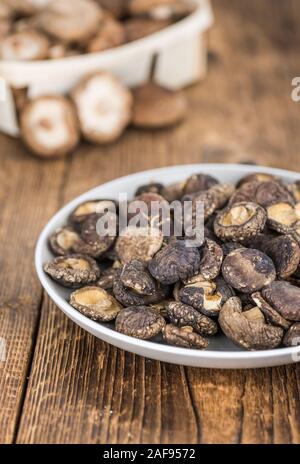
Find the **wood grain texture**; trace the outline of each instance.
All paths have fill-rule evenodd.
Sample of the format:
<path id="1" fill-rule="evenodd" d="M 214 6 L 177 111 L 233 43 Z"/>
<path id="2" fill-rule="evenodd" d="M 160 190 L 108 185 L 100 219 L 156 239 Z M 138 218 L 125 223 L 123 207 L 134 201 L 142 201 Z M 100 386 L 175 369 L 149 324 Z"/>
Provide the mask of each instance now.
<path id="1" fill-rule="evenodd" d="M 115 146 L 102 148 L 83 144 L 69 160 L 44 163 L 31 158 L 17 142 L 1 136 L 0 142 L 1 167 L 0 172 L 1 227 L 0 334 L 8 340 L 9 355 L 5 365 L 0 367 L 0 442 L 42 443 L 300 443 L 300 402 L 299 398 L 300 372 L 298 365 L 278 368 L 247 371 L 220 371 L 179 367 L 145 359 L 116 349 L 90 336 L 72 323 L 42 294 L 33 271 L 33 254 L 34 242 L 41 227 L 61 204 L 90 188 L 116 177 L 145 169 L 181 163 L 214 162 L 248 162 L 300 170 L 300 105 L 291 100 L 291 79 L 299 73 L 300 15 L 298 0 L 277 1 L 215 0 L 216 24 L 209 37 L 209 71 L 207 80 L 186 90 L 191 107 L 187 120 L 178 128 L 156 132 L 140 132 L 130 129 Z M 19 264 L 12 268 L 11 260 Z"/>

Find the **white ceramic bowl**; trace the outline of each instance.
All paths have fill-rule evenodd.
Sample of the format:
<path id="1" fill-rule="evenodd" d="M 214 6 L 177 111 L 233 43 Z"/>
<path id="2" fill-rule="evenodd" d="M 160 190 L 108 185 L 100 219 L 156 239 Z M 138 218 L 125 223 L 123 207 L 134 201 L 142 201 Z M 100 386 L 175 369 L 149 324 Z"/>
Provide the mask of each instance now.
<path id="1" fill-rule="evenodd" d="M 42 285 L 50 297 L 61 310 L 72 320 L 81 327 L 100 339 L 125 350 L 147 357 L 167 362 L 197 367 L 218 368 L 255 368 L 282 365 L 300 361 L 300 346 L 296 347 L 250 352 L 242 350 L 235 346 L 223 335 L 212 337 L 209 349 L 202 351 L 174 347 L 164 344 L 159 336 L 155 341 L 143 341 L 116 332 L 113 328 L 113 324 L 98 323 L 89 319 L 70 306 L 67 301 L 70 291 L 53 282 L 43 271 L 43 264 L 52 257 L 48 247 L 48 238 L 55 229 L 65 224 L 69 214 L 76 206 L 85 201 L 98 198 L 117 198 L 119 192 L 126 192 L 131 198 L 137 187 L 153 180 L 167 184 L 185 179 L 193 173 L 201 172 L 213 175 L 223 182 L 235 182 L 243 176 L 252 172 L 265 172 L 282 177 L 285 181 L 290 182 L 300 179 L 300 174 L 278 169 L 241 165 L 222 164 L 203 164 L 199 165 L 187 165 L 163 168 L 142 172 L 117 179 L 95 188 L 78 197 L 61 209 L 48 223 L 42 232 L 37 243 L 35 258 L 37 273 Z"/>

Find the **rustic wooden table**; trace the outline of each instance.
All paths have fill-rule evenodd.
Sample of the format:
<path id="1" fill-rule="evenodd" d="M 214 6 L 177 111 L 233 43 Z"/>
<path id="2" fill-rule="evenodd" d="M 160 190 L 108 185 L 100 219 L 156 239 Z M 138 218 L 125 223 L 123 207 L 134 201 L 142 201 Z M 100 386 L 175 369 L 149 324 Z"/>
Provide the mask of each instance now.
<path id="1" fill-rule="evenodd" d="M 291 100 L 291 79 L 300 73 L 299 51 L 300 43 L 300 1 L 240 0 L 226 2 L 215 1 L 216 24 L 210 36 L 210 54 L 209 73 L 205 82 L 187 89 L 190 111 L 186 122 L 176 129 L 153 133 L 130 131 L 111 148 L 82 145 L 72 157 L 52 162 L 42 162 L 29 155 L 19 142 L 0 135 L 0 193 L 1 215 L 0 238 L 0 334 L 7 342 L 7 361 L 0 365 L 0 442 L 5 443 L 217 443 L 300 443 L 300 409 L 299 404 L 300 368 L 296 365 L 271 369 L 227 371 L 186 368 L 145 359 L 119 350 L 90 336 L 67 319 L 42 291 L 35 274 L 33 257 L 35 242 L 41 229 L 56 210 L 73 197 L 96 185 L 131 172 L 180 163 L 225 162 L 252 162 L 300 171 L 300 105 Z"/>

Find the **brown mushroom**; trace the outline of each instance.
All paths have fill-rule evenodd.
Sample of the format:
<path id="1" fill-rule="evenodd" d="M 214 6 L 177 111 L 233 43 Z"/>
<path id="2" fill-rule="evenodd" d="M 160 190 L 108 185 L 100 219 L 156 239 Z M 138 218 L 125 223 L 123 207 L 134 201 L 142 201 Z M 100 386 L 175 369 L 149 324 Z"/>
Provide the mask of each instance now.
<path id="1" fill-rule="evenodd" d="M 273 308 L 267 303 L 259 292 L 257 292 L 251 295 L 252 299 L 255 303 L 260 309 L 265 316 L 267 321 L 271 324 L 282 328 L 286 330 L 290 327 L 291 323 L 281 316 L 281 314 Z"/>
<path id="2" fill-rule="evenodd" d="M 200 263 L 200 255 L 197 248 L 187 246 L 186 241 L 174 241 L 165 246 L 163 249 L 156 254 L 149 264 L 149 270 L 153 277 L 161 283 L 167 285 L 175 283 L 180 280 L 186 279 L 194 275 L 199 271 Z"/>
<path id="3" fill-rule="evenodd" d="M 73 105 L 65 98 L 61 96 L 43 96 L 34 99 L 26 105 L 20 116 L 21 133 L 24 141 L 31 151 L 39 156 L 47 158 L 63 156 L 73 151 L 79 142 L 80 137 L 77 117 Z"/>
<path id="4" fill-rule="evenodd" d="M 156 283 L 155 288 L 153 288 L 151 295 L 149 295 L 138 293 L 133 289 L 124 285 L 120 277 L 114 280 L 113 289 L 114 295 L 119 302 L 125 307 L 134 306 L 149 305 L 158 303 L 163 300 L 166 299 L 169 293 L 169 287 L 167 286 L 160 285 Z"/>
<path id="5" fill-rule="evenodd" d="M 13 61 L 30 61 L 47 59 L 48 55 L 50 44 L 46 36 L 36 31 L 30 30 L 28 31 L 12 33 L 3 38 L 0 45 L 0 57 L 2 60 Z"/>
<path id="6" fill-rule="evenodd" d="M 112 295 L 111 295 L 103 289 L 95 286 L 88 287 L 84 287 L 72 293 L 70 297 L 70 305 L 86 316 L 95 321 L 101 321 L 106 322 L 114 320 L 122 308 Z"/>
<path id="7" fill-rule="evenodd" d="M 103 16 L 102 9 L 93 0 L 51 0 L 48 4 L 39 14 L 37 19 L 40 28 L 48 34 L 65 42 L 80 42 L 85 40 L 92 36 L 97 30 L 100 22 Z"/>
<path id="8" fill-rule="evenodd" d="M 185 117 L 187 106 L 186 100 L 182 92 L 170 90 L 157 85 L 151 82 L 139 87 L 133 89 L 133 94 L 134 100 L 133 107 L 132 124 L 137 127 L 148 128 L 152 129 L 165 127 L 174 125 L 181 121 Z"/>
<path id="9" fill-rule="evenodd" d="M 72 90 L 71 95 L 76 107 L 79 119 L 81 130 L 86 140 L 97 143 L 107 143 L 112 142 L 119 138 L 130 121 L 132 105 L 132 96 L 130 91 L 115 77 L 107 72 L 102 71 L 93 74 L 86 77 Z"/>
<path id="10" fill-rule="evenodd" d="M 187 283 L 182 289 L 178 289 L 178 293 L 175 297 L 176 300 L 193 307 L 202 313 L 210 317 L 218 316 L 220 310 L 224 303 L 231 297 L 235 295 L 231 287 L 221 278 L 217 278 L 215 282 L 211 282 L 204 280 L 192 278 L 190 283 Z"/>
<path id="11" fill-rule="evenodd" d="M 197 310 L 190 306 L 179 302 L 171 302 L 166 305 L 167 315 L 168 319 L 175 325 L 179 327 L 189 326 L 193 328 L 193 330 L 201 335 L 214 335 L 217 331 L 217 326 L 215 322 L 208 317 L 198 312 Z"/>
<path id="12" fill-rule="evenodd" d="M 232 196 L 230 200 L 231 205 L 245 201 L 249 202 L 253 202 L 263 207 L 267 207 L 276 203 L 285 202 L 293 205 L 294 201 L 293 197 L 285 186 L 280 182 L 272 180 L 270 181 L 264 181 L 252 180 L 251 182 L 247 182 L 241 185 Z"/>
<path id="13" fill-rule="evenodd" d="M 69 222 L 76 227 L 80 226 L 88 219 L 90 215 L 97 213 L 97 214 L 101 214 L 106 212 L 110 212 L 115 213 L 116 211 L 116 202 L 112 200 L 102 199 L 97 200 L 89 200 L 82 203 L 75 208 L 72 212 L 69 217 Z"/>
<path id="14" fill-rule="evenodd" d="M 278 278 L 285 279 L 294 274 L 299 266 L 300 258 L 300 248 L 298 242 L 290 235 L 283 235 L 274 237 L 269 234 L 260 234 L 247 244 L 252 248 L 259 249 L 268 255 L 272 260 L 275 266 Z"/>
<path id="15" fill-rule="evenodd" d="M 193 331 L 193 328 L 189 326 L 181 327 L 177 327 L 172 324 L 167 324 L 163 329 L 163 338 L 168 344 L 178 346 L 178 347 L 199 349 L 203 349 L 207 348 L 208 344 L 208 340 L 203 337 L 197 333 Z"/>
<path id="16" fill-rule="evenodd" d="M 160 193 L 167 201 L 171 203 L 172 202 L 178 200 L 180 200 L 183 194 L 184 184 L 185 186 L 184 182 L 177 182 L 163 188 Z"/>
<path id="17" fill-rule="evenodd" d="M 300 321 L 300 288 L 297 287 L 285 281 L 275 281 L 268 285 L 262 289 L 262 295 L 265 300 L 284 318 L 289 321 Z"/>
<path id="18" fill-rule="evenodd" d="M 258 172 L 256 173 L 252 173 L 245 176 L 241 178 L 237 184 L 237 188 L 239 188 L 243 185 L 247 183 L 255 181 L 256 182 L 264 182 L 273 181 L 280 182 L 279 178 L 271 174 L 262 172 Z"/>
<path id="19" fill-rule="evenodd" d="M 126 335 L 141 339 L 150 339 L 162 331 L 166 323 L 163 317 L 162 317 L 155 311 L 149 307 L 145 306 L 132 306 L 132 307 L 123 309 L 118 315 L 116 319 L 116 329 L 117 331 Z"/>
<path id="20" fill-rule="evenodd" d="M 283 339 L 283 345 L 288 347 L 299 346 L 300 344 L 300 323 L 296 321 L 289 329 L 286 333 Z"/>
<path id="21" fill-rule="evenodd" d="M 264 209 L 255 203 L 247 202 L 241 202 L 227 207 L 218 213 L 214 223 L 214 230 L 216 235 L 223 240 L 236 241 L 240 242 L 256 235 L 264 229 L 266 221 L 266 214 Z"/>
<path id="22" fill-rule="evenodd" d="M 140 295 L 154 295 L 157 291 L 157 285 L 155 281 L 148 271 L 145 263 L 137 260 L 134 260 L 124 265 L 120 275 L 120 280 L 124 286 Z"/>
<path id="23" fill-rule="evenodd" d="M 257 291 L 274 281 L 276 274 L 274 265 L 271 259 L 265 254 L 258 250 L 243 248 L 232 251 L 226 256 L 223 262 L 222 271 L 223 276 L 226 282 L 234 288 L 244 293 L 252 293 Z"/>
<path id="24" fill-rule="evenodd" d="M 197 173 L 199 174 L 194 174 L 192 175 L 186 180 L 183 193 L 186 195 L 187 194 L 191 194 L 207 190 L 216 185 L 220 183 L 217 179 L 210 175 L 201 173 Z"/>
<path id="25" fill-rule="evenodd" d="M 219 323 L 223 332 L 229 338 L 237 345 L 250 350 L 259 350 L 270 349 L 278 347 L 281 343 L 283 335 L 283 331 L 280 327 L 276 327 L 264 323 L 260 320 L 248 318 L 245 312 L 242 312 L 242 305 L 240 299 L 236 297 L 231 297 L 224 305 L 220 312 L 219 319 Z"/>
<path id="26" fill-rule="evenodd" d="M 115 248 L 118 255 L 123 264 L 125 264 L 135 259 L 137 259 L 146 262 L 150 261 L 155 254 L 161 249 L 163 242 L 163 234 L 156 228 L 138 228 L 133 226 L 129 226 L 123 230 L 121 234 L 117 239 Z"/>
<path id="27" fill-rule="evenodd" d="M 267 210 L 268 226 L 276 231 L 280 233 L 290 233 L 300 228 L 300 203 L 294 206 L 288 203 L 280 202 L 282 203 L 276 203 L 268 207 Z"/>
<path id="28" fill-rule="evenodd" d="M 73 228 L 69 226 L 65 226 L 56 230 L 49 238 L 49 243 L 50 247 L 54 254 L 59 255 L 65 255 L 70 254 L 70 252 L 74 251 L 74 244 L 80 240 L 80 236 Z"/>
<path id="29" fill-rule="evenodd" d="M 90 40 L 87 45 L 87 52 L 92 53 L 103 51 L 112 48 L 119 46 L 125 43 L 126 39 L 125 29 L 123 25 L 118 21 L 112 17 L 108 15 L 106 15 L 102 22 L 100 27 L 97 33 Z"/>
<path id="30" fill-rule="evenodd" d="M 100 270 L 96 261 L 88 256 L 77 254 L 70 254 L 72 255 L 61 256 L 56 258 L 51 261 L 44 264 L 43 269 L 50 277 L 65 287 L 76 288 L 93 283 L 100 277 Z"/>
<path id="31" fill-rule="evenodd" d="M 121 268 L 115 267 L 113 266 L 108 268 L 101 272 L 101 275 L 95 285 L 108 291 L 112 291 L 113 289 L 114 282 L 119 278 L 121 272 Z"/>

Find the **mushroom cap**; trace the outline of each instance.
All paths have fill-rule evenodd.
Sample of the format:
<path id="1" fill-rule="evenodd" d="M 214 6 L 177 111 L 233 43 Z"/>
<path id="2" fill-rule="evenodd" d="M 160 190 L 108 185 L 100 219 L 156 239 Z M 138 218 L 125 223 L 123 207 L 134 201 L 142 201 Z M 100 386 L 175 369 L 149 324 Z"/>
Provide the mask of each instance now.
<path id="1" fill-rule="evenodd" d="M 20 123 L 22 136 L 24 141 L 31 150 L 38 155 L 44 157 L 52 157 L 63 156 L 73 151 L 79 142 L 80 135 L 79 134 L 78 120 L 72 103 L 67 99 L 61 96 L 43 96 L 34 99 L 26 105 L 21 114 Z"/>
<path id="2" fill-rule="evenodd" d="M 283 333 L 283 329 L 279 327 L 275 327 L 264 323 L 258 320 L 247 318 L 245 311 L 243 314 L 241 300 L 237 297 L 232 297 L 225 303 L 220 312 L 218 320 L 222 330 L 228 338 L 229 338 L 236 344 L 249 350 L 258 350 L 275 348 L 281 344 Z"/>
<path id="3" fill-rule="evenodd" d="M 92 0 L 51 0 L 47 6 L 41 11 L 37 18 L 39 26 L 43 31 L 57 39 L 67 42 L 80 42 L 92 36 L 97 30 L 103 15 L 102 10 L 98 4 Z"/>
<path id="4" fill-rule="evenodd" d="M 108 143 L 114 141 L 119 138 L 130 121 L 132 105 L 132 96 L 130 91 L 115 77 L 107 72 L 101 71 L 90 75 L 86 77 L 72 90 L 71 95 L 77 109 L 81 130 L 85 138 L 89 141 L 97 143 Z"/>
<path id="5" fill-rule="evenodd" d="M 264 209 L 260 206 L 252 202 L 242 202 L 228 206 L 217 214 L 214 224 L 214 233 L 220 238 L 225 241 L 243 241 L 255 236 L 264 229 L 267 217 Z"/>
<path id="6" fill-rule="evenodd" d="M 132 124 L 137 127 L 156 129 L 169 126 L 176 124 L 182 120 L 186 114 L 187 106 L 186 100 L 183 92 L 170 90 L 152 83 L 148 83 L 140 87 L 136 87 L 133 91 L 134 102 L 133 107 Z"/>
<path id="7" fill-rule="evenodd" d="M 160 333 L 166 324 L 164 318 L 158 314 L 155 310 L 147 306 L 132 306 L 132 307 L 123 309 L 118 315 L 116 319 L 116 329 L 117 331 L 126 335 L 141 339 L 149 339 Z"/>
<path id="8" fill-rule="evenodd" d="M 72 293 L 70 297 L 70 304 L 76 309 L 86 316 L 95 321 L 103 321 L 107 322 L 115 319 L 117 315 L 122 309 L 121 305 L 116 300 L 116 299 L 105 290 L 99 287 L 93 286 L 87 286 L 89 287 L 84 287 Z"/>
<path id="9" fill-rule="evenodd" d="M 48 57 L 50 43 L 46 36 L 34 30 L 29 30 L 27 31 L 17 32 L 8 35 L 2 39 L 0 46 L 0 57 L 2 60 L 13 61 L 27 61 L 42 60 Z"/>
<path id="10" fill-rule="evenodd" d="M 275 268 L 273 262 L 267 255 L 260 251 L 254 249 L 240 248 L 229 253 L 224 259 L 222 267 L 222 273 L 224 278 L 227 283 L 237 290 L 244 293 L 251 293 L 259 290 L 263 287 L 269 284 L 275 280 L 276 274 Z"/>
<path id="11" fill-rule="evenodd" d="M 300 321 L 300 288 L 293 285 L 288 282 L 284 281 L 275 281 L 265 287 L 262 291 L 262 295 L 271 306 L 283 316 L 283 317 L 289 321 Z"/>

